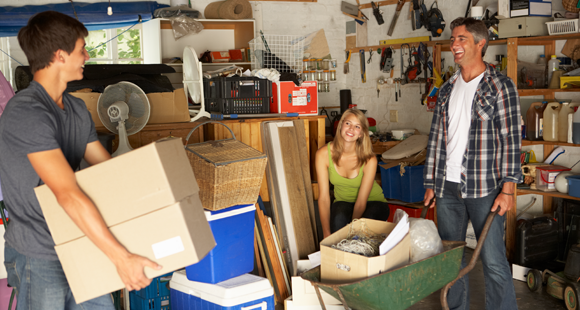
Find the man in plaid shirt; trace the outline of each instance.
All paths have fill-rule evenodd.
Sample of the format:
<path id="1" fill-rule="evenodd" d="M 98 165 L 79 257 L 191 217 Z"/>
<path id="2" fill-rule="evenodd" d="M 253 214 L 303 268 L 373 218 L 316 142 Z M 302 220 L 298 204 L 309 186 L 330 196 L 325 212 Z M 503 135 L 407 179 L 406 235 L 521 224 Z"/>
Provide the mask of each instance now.
<path id="1" fill-rule="evenodd" d="M 483 22 L 470 18 L 458 18 L 451 23 L 451 49 L 455 61 L 461 68 L 440 89 L 432 123 L 424 172 L 425 206 L 436 199 L 439 234 L 443 240 L 465 241 L 468 219 L 472 222 L 476 236 L 480 236 L 488 214 L 500 208 L 499 214 L 493 222 L 481 253 L 484 270 L 486 294 L 486 310 L 517 309 L 514 288 L 503 239 L 504 233 L 504 214 L 514 206 L 515 183 L 521 183 L 522 177 L 519 155 L 521 146 L 520 109 L 518 93 L 514 82 L 483 61 L 488 42 L 488 30 Z M 468 279 L 467 275 L 454 284 L 448 295 L 449 309 L 469 309 Z"/>

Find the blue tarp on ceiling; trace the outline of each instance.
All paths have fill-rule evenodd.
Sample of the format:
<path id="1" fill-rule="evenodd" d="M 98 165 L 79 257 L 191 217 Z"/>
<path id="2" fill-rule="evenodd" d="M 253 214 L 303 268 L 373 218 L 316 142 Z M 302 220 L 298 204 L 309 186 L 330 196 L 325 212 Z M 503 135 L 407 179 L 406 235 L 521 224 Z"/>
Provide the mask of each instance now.
<path id="1" fill-rule="evenodd" d="M 106 29 L 124 27 L 135 24 L 141 16 L 143 22 L 150 20 L 153 16 L 153 12 L 158 8 L 169 7 L 168 5 L 160 4 L 154 1 L 142 1 L 138 2 L 111 2 L 111 6 L 113 11 L 113 15 L 107 15 L 108 2 L 93 3 L 69 2 L 56 4 L 38 5 L 30 5 L 18 7 L 6 6 L 0 8 L 0 37 L 12 36 L 16 36 L 21 27 L 26 25 L 30 17 L 37 13 L 50 10 L 57 11 L 68 15 L 74 18 L 73 5 L 79 20 L 85 25 L 89 31 L 94 30 Z"/>

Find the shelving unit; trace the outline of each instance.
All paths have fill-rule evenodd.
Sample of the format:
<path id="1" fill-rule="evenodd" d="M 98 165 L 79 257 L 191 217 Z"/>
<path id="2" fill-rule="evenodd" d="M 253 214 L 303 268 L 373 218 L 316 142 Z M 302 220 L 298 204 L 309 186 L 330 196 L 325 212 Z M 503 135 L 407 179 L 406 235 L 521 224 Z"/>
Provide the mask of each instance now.
<path id="1" fill-rule="evenodd" d="M 512 80 L 517 81 L 517 70 L 518 46 L 544 46 L 544 55 L 555 55 L 555 41 L 559 40 L 576 39 L 580 39 L 580 33 L 573 33 L 573 34 L 533 37 L 511 38 L 494 40 L 489 42 L 489 46 L 500 45 L 507 45 L 507 57 L 508 61 L 507 74 Z M 517 208 L 512 208 L 506 215 L 506 246 L 508 259 L 513 258 L 515 249 L 516 217 Z M 450 51 L 450 40 L 437 40 L 435 41 L 424 41 L 423 43 L 432 49 L 434 68 L 441 68 L 441 52 Z M 543 96 L 547 100 L 555 99 L 555 93 L 564 92 L 580 92 L 580 89 L 522 89 L 518 90 L 519 96 Z M 517 204 L 517 195 L 531 194 L 538 194 L 547 197 L 556 197 L 580 200 L 580 199 L 556 192 L 547 192 L 527 190 L 518 190 L 514 198 L 514 205 Z M 548 154 L 553 150 L 555 145 L 568 146 L 580 146 L 574 144 L 555 142 L 535 141 L 537 142 L 526 141 L 522 141 L 522 146 L 528 145 L 541 144 L 544 148 L 544 154 Z M 367 51 L 371 49 L 390 47 L 394 49 L 400 49 L 401 44 L 395 44 L 393 45 L 378 45 L 359 47 L 348 50 L 352 53 L 359 52 L 361 49 Z M 552 199 L 544 199 L 543 212 L 552 212 Z M 418 46 L 420 42 L 409 43 L 410 46 Z"/>

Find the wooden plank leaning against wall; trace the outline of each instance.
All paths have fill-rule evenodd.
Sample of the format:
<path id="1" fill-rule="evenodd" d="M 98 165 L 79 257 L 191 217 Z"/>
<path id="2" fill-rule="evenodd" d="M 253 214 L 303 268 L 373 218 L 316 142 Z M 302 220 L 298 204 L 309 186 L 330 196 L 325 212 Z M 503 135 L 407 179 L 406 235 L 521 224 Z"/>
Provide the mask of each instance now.
<path id="1" fill-rule="evenodd" d="M 302 116 L 299 117 L 248 119 L 223 120 L 219 122 L 225 124 L 231 129 L 238 140 L 260 151 L 263 151 L 260 127 L 261 122 L 265 121 L 288 120 L 300 119 L 304 121 L 305 135 L 307 142 L 308 158 L 310 158 L 310 172 L 313 183 L 311 183 L 315 201 L 318 199 L 318 185 L 316 182 L 317 178 L 315 168 L 315 153 L 317 149 L 325 144 L 325 116 Z M 129 136 L 129 142 L 133 148 L 139 147 L 169 136 L 182 138 L 184 142 L 191 129 L 203 121 L 191 123 L 178 123 L 147 125 L 139 132 L 133 135 Z M 196 130 L 189 139 L 189 144 L 212 140 L 228 139 L 232 136 L 225 127 L 215 124 L 208 124 Z M 264 201 L 269 201 L 269 196 L 266 177 L 265 174 L 260 191 L 260 195 Z M 98 127 L 97 132 L 101 134 L 111 134 L 105 127 Z M 113 150 L 117 149 L 116 148 L 118 136 L 113 143 Z"/>

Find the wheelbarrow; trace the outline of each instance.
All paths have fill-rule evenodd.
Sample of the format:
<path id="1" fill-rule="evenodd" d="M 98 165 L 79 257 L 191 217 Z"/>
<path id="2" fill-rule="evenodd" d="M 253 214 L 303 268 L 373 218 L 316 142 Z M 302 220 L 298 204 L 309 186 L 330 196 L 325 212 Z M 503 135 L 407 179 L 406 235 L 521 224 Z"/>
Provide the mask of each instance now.
<path id="1" fill-rule="evenodd" d="M 354 282 L 336 284 L 323 283 L 320 279 L 320 266 L 307 271 L 300 276 L 310 282 L 314 287 L 322 309 L 327 310 L 320 294 L 320 289 L 341 301 L 345 309 L 368 310 L 386 309 L 391 310 L 401 310 L 406 309 L 417 302 L 443 287 L 441 291 L 441 300 L 442 308 L 448 310 L 447 299 L 447 292 L 454 283 L 474 268 L 484 242 L 492 222 L 499 209 L 489 214 L 479 240 L 469 263 L 466 267 L 460 270 L 464 249 L 466 243 L 462 241 L 443 241 L 444 252 L 411 264 Z M 427 208 L 423 208 L 422 217 L 425 218 Z"/>

